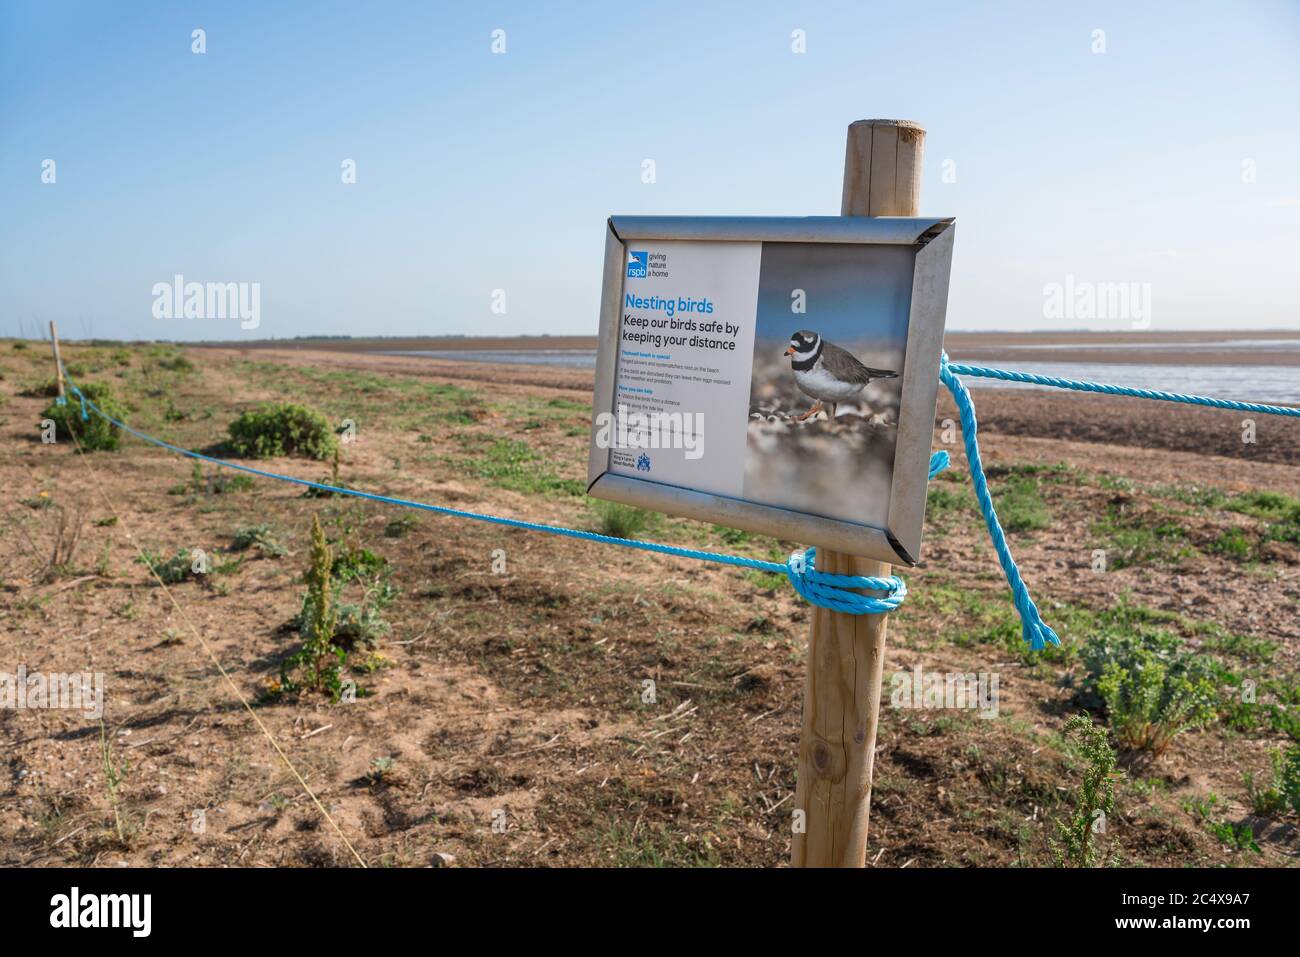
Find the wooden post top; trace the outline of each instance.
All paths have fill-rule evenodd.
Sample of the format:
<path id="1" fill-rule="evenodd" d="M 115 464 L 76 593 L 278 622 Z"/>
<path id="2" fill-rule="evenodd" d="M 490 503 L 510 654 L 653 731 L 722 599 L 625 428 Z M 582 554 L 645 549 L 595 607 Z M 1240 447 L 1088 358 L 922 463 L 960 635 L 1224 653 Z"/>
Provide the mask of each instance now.
<path id="1" fill-rule="evenodd" d="M 851 123 L 848 128 L 841 212 L 842 216 L 918 216 L 925 129 L 913 121 L 892 119 L 865 119 Z"/>

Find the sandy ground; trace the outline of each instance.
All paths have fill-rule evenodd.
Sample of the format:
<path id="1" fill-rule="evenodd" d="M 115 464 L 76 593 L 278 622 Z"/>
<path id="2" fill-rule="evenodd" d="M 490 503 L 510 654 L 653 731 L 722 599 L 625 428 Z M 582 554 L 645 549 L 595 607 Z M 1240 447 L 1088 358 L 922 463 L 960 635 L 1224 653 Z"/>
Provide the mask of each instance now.
<path id="1" fill-rule="evenodd" d="M 103 724 L 65 710 L 0 710 L 8 773 L 0 784 L 0 858 L 9 864 L 309 866 L 356 863 L 424 867 L 451 857 L 457 865 L 778 865 L 787 859 L 808 609 L 779 578 L 440 517 L 372 504 L 302 497 L 300 489 L 264 481 L 228 495 L 190 486 L 191 464 L 135 442 L 81 459 L 69 445 L 34 441 L 44 399 L 20 394 L 47 370 L 35 350 L 0 355 L 0 424 L 8 451 L 1 457 L 0 622 L 7 670 L 104 672 L 109 690 Z M 1054 823 L 1069 811 L 1080 768 L 1058 736 L 1064 718 L 1077 710 L 1071 645 L 1100 621 L 1152 620 L 1259 684 L 1262 704 L 1277 702 L 1300 674 L 1300 547 L 1265 541 L 1263 525 L 1245 514 L 1182 502 L 1186 489 L 1300 493 L 1300 430 L 1263 430 L 1257 444 L 1239 449 L 1239 424 L 1231 414 L 1087 397 L 1049 399 L 984 389 L 975 394 L 994 488 L 1029 474 L 1050 521 L 1010 539 L 1045 617 L 1066 636 L 1066 653 L 1038 656 L 1019 650 L 1002 579 L 968 494 L 958 442 L 938 415 L 936 447 L 951 439 L 955 469 L 935 484 L 955 505 L 930 517 L 922 566 L 905 572 L 912 595 L 891 621 L 888 670 L 999 671 L 1002 696 L 998 717 L 890 709 L 882 719 L 868 856 L 874 867 L 1051 864 Z M 133 422 L 191 448 L 215 443 L 238 411 L 267 399 L 305 398 L 335 419 L 355 415 L 362 436 L 345 454 L 340 477 L 356 487 L 539 521 L 596 527 L 581 490 L 590 411 L 590 373 L 300 350 L 187 350 L 197 370 L 172 374 L 138 348 L 117 371 L 101 353 L 72 346 L 68 356 L 126 393 Z M 1185 734 L 1156 762 L 1126 764 L 1105 846 L 1108 862 L 1155 865 L 1292 865 L 1300 854 L 1294 816 L 1255 817 L 1240 774 L 1265 775 L 1271 750 L 1289 739 L 1267 726 L 1218 724 Z M 353 703 L 266 697 L 281 660 L 293 650 L 312 513 L 339 545 L 365 546 L 384 559 L 399 592 L 374 655 L 348 672 L 367 692 Z M 197 546 L 232 560 L 234 530 L 266 522 L 287 553 L 249 555 L 225 572 L 160 588 L 138 560 L 137 546 L 161 554 Z M 679 520 L 661 520 L 641 533 L 664 541 L 780 559 L 796 544 L 753 539 Z M 1178 524 L 1178 548 L 1152 557 L 1101 530 L 1097 519 L 1111 513 L 1133 534 Z M 61 515 L 81 532 L 72 559 L 48 569 Z M 313 479 L 329 470 L 325 464 L 278 458 L 262 465 Z M 1099 576 L 1090 565 L 1099 547 L 1129 562 Z M 1249 558 L 1214 551 L 1229 532 L 1252 544 Z M 1245 827 L 1257 850 L 1228 841 L 1210 825 Z M 320 802 L 323 814 L 267 739 L 269 734 Z"/>

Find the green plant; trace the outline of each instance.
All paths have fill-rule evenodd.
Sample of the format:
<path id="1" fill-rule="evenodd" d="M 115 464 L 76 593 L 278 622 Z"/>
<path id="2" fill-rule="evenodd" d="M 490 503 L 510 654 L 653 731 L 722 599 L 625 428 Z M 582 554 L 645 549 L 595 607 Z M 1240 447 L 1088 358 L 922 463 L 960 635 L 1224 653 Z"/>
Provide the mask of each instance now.
<path id="1" fill-rule="evenodd" d="M 643 533 L 654 517 L 654 513 L 638 508 L 608 501 L 596 501 L 592 507 L 597 520 L 597 531 L 602 534 L 620 538 L 631 538 Z"/>
<path id="2" fill-rule="evenodd" d="M 1092 525 L 1091 531 L 1098 540 L 1097 544 L 1106 550 L 1108 567 L 1113 570 L 1154 562 L 1175 565 L 1197 552 L 1188 542 L 1186 528 L 1158 511 L 1138 511 L 1129 496 L 1119 496 L 1108 505 L 1104 515 Z"/>
<path id="3" fill-rule="evenodd" d="M 1037 479 L 1032 475 L 1014 475 L 996 485 L 992 492 L 1000 521 L 1005 530 L 1012 532 L 1021 532 L 1037 530 L 1049 527 L 1051 523 L 1051 515 L 1041 496 Z"/>
<path id="4" fill-rule="evenodd" d="M 297 625 L 303 642 L 300 650 L 282 662 L 279 691 L 295 691 L 305 688 L 316 691 L 328 691 L 332 699 L 337 700 L 342 689 L 340 672 L 347 653 L 334 644 L 338 615 L 336 592 L 331 580 L 334 555 L 326 540 L 318 518 L 313 514 L 310 560 L 306 575 L 307 587 Z M 302 682 L 297 681 L 290 676 L 296 671 L 302 671 Z"/>
<path id="5" fill-rule="evenodd" d="M 383 756 L 374 759 L 369 770 L 366 775 L 366 779 L 371 786 L 380 786 L 392 778 L 396 765 L 395 758 Z"/>
<path id="6" fill-rule="evenodd" d="M 137 563 L 145 565 L 150 568 L 164 584 L 176 584 L 187 580 L 194 575 L 192 555 L 183 548 L 178 550 L 169 558 L 148 549 L 143 549 L 141 555 L 136 559 Z"/>
<path id="7" fill-rule="evenodd" d="M 403 514 L 389 521 L 386 525 L 383 533 L 386 538 L 401 538 L 418 526 L 418 519 L 412 515 Z"/>
<path id="8" fill-rule="evenodd" d="M 469 473 L 504 489 L 528 494 L 574 496 L 582 495 L 585 490 L 585 482 L 560 477 L 549 469 L 546 462 L 525 442 L 511 439 L 497 439 L 485 445 L 476 437 L 471 434 L 457 437 L 476 454 L 459 462 Z"/>
<path id="9" fill-rule="evenodd" d="M 1253 813 L 1262 817 L 1270 817 L 1291 807 L 1300 812 L 1300 747 L 1292 746 L 1286 755 L 1279 749 L 1273 749 L 1270 753 L 1270 781 L 1266 784 L 1257 784 L 1253 772 L 1242 772 L 1242 778 Z"/>
<path id="10" fill-rule="evenodd" d="M 954 514 L 972 510 L 975 501 L 965 490 L 949 488 L 947 484 L 933 483 L 928 490 L 926 506 L 926 521 L 930 523 L 938 522 Z"/>
<path id="11" fill-rule="evenodd" d="M 1094 836 L 1104 832 L 1104 822 L 1114 809 L 1114 788 L 1116 757 L 1103 728 L 1096 725 L 1087 714 L 1079 714 L 1067 720 L 1062 732 L 1068 741 L 1072 739 L 1085 763 L 1082 779 L 1074 797 L 1074 813 L 1065 821 L 1057 821 L 1057 829 L 1061 843 L 1054 846 L 1058 865 L 1067 864 L 1080 867 L 1092 867 L 1099 861 L 1100 853 Z"/>
<path id="12" fill-rule="evenodd" d="M 192 373 L 196 367 L 192 361 L 183 355 L 177 354 L 159 359 L 157 364 L 159 368 L 166 370 L 185 374 Z"/>
<path id="13" fill-rule="evenodd" d="M 1086 644 L 1081 655 L 1086 670 L 1084 693 L 1098 698 L 1105 706 L 1108 722 L 1121 749 L 1162 754 L 1177 733 L 1206 724 L 1216 716 L 1217 694 L 1211 679 L 1215 665 L 1208 657 L 1185 652 L 1177 638 L 1161 631 L 1146 631 L 1130 635 L 1100 634 Z"/>
<path id="14" fill-rule="evenodd" d="M 1208 550 L 1216 554 L 1239 561 L 1247 560 L 1251 555 L 1252 551 L 1251 542 L 1244 530 L 1240 528 L 1231 528 L 1221 534 L 1209 544 Z"/>
<path id="15" fill-rule="evenodd" d="M 738 546 L 747 543 L 753 538 L 750 532 L 721 525 L 713 524 L 711 528 L 712 533 L 718 536 L 728 546 Z"/>
<path id="16" fill-rule="evenodd" d="M 226 494 L 245 491 L 251 489 L 255 483 L 252 476 L 245 474 L 229 474 L 224 471 L 218 470 L 210 475 L 205 486 L 201 490 L 206 494 L 215 495 Z"/>
<path id="17" fill-rule="evenodd" d="M 1211 791 L 1204 797 L 1192 797 L 1183 801 L 1182 805 L 1184 809 L 1201 823 L 1205 823 L 1210 819 L 1210 815 L 1219 803 L 1219 797 Z"/>
<path id="18" fill-rule="evenodd" d="M 238 551 L 254 548 L 264 555 L 275 557 L 283 556 L 288 552 L 277 538 L 272 527 L 269 523 L 262 523 L 257 525 L 240 527 L 235 532 L 232 538 L 232 549 Z"/>
<path id="19" fill-rule="evenodd" d="M 1260 849 L 1255 839 L 1253 828 L 1249 822 L 1242 822 L 1235 825 L 1227 821 L 1210 821 L 1205 824 L 1208 831 L 1222 843 L 1238 850 L 1250 850 L 1260 854 Z"/>
<path id="20" fill-rule="evenodd" d="M 387 560 L 366 548 L 343 544 L 333 560 L 331 571 L 341 585 L 359 578 L 373 578 L 384 573 L 387 567 Z"/>
<path id="21" fill-rule="evenodd" d="M 1286 802 L 1294 813 L 1300 814 L 1300 744 L 1291 744 L 1288 749 L 1282 763 L 1281 772 L 1278 782 Z"/>
<path id="22" fill-rule="evenodd" d="M 288 455 L 297 455 L 319 460 L 330 458 L 337 447 L 338 441 L 333 429 L 323 415 L 307 407 L 286 403 L 264 405 L 261 409 L 246 411 L 229 426 L 231 449 L 235 455 L 251 458 L 263 458 Z"/>
<path id="23" fill-rule="evenodd" d="M 110 451 L 118 448 L 121 430 L 102 416 L 89 410 L 85 421 L 81 417 L 81 404 L 75 396 L 68 396 L 65 404 L 51 403 L 42 412 L 42 418 L 51 420 L 55 425 L 55 437 L 73 436 L 83 451 Z M 97 406 L 104 414 L 120 421 L 126 417 L 126 409 L 115 399 L 109 386 L 103 383 L 87 383 L 80 386 L 83 395 Z"/>
<path id="24" fill-rule="evenodd" d="M 369 599 L 359 604 L 350 603 L 339 605 L 335 637 L 336 643 L 348 650 L 373 647 L 380 637 L 391 632 L 391 626 L 382 616 L 382 605 Z"/>
<path id="25" fill-rule="evenodd" d="M 391 570 L 386 559 L 363 547 L 341 546 L 334 560 L 332 571 L 336 581 L 337 595 L 341 596 L 345 588 L 353 583 L 364 591 L 356 602 L 339 603 L 335 642 L 349 651 L 361 648 L 372 648 L 380 637 L 390 632 L 391 627 L 381 614 L 391 603 L 398 594 L 390 579 Z"/>
<path id="26" fill-rule="evenodd" d="M 1264 540 L 1288 542 L 1292 544 L 1300 544 L 1300 500 L 1277 492 L 1258 490 L 1238 495 L 1226 503 L 1225 508 L 1264 520 L 1266 524 L 1263 534 Z"/>
<path id="27" fill-rule="evenodd" d="M 19 390 L 18 394 L 25 397 L 38 398 L 53 398 L 59 396 L 58 380 L 51 377 L 27 383 L 24 387 Z"/>

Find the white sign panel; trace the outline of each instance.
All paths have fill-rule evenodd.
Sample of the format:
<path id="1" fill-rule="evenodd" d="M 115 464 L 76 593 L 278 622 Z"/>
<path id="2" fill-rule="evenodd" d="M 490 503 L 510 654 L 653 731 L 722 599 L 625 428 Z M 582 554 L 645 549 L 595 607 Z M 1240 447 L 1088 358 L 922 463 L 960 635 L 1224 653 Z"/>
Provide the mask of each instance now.
<path id="1" fill-rule="evenodd" d="M 607 254 L 590 474 L 591 494 L 895 562 L 914 562 L 919 548 L 952 237 L 951 220 L 739 220 L 615 218 Z"/>
<path id="2" fill-rule="evenodd" d="M 644 440 L 612 449 L 609 470 L 735 497 L 744 496 L 744 463 L 761 247 L 759 243 L 658 242 L 630 252 L 621 314 L 616 392 L 618 424 L 629 423 Z M 674 420 L 664 415 L 682 417 L 681 441 L 672 441 Z"/>

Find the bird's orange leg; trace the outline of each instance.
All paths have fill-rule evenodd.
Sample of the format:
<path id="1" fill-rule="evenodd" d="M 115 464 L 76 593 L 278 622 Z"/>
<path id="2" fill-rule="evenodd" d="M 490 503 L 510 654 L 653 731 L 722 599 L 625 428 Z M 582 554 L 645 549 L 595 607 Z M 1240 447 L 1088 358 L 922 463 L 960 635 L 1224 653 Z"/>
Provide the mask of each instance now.
<path id="1" fill-rule="evenodd" d="M 818 412 L 822 410 L 822 405 L 821 401 L 817 401 L 809 411 L 800 416 L 796 417 L 796 421 L 802 421 L 806 420 Z"/>

